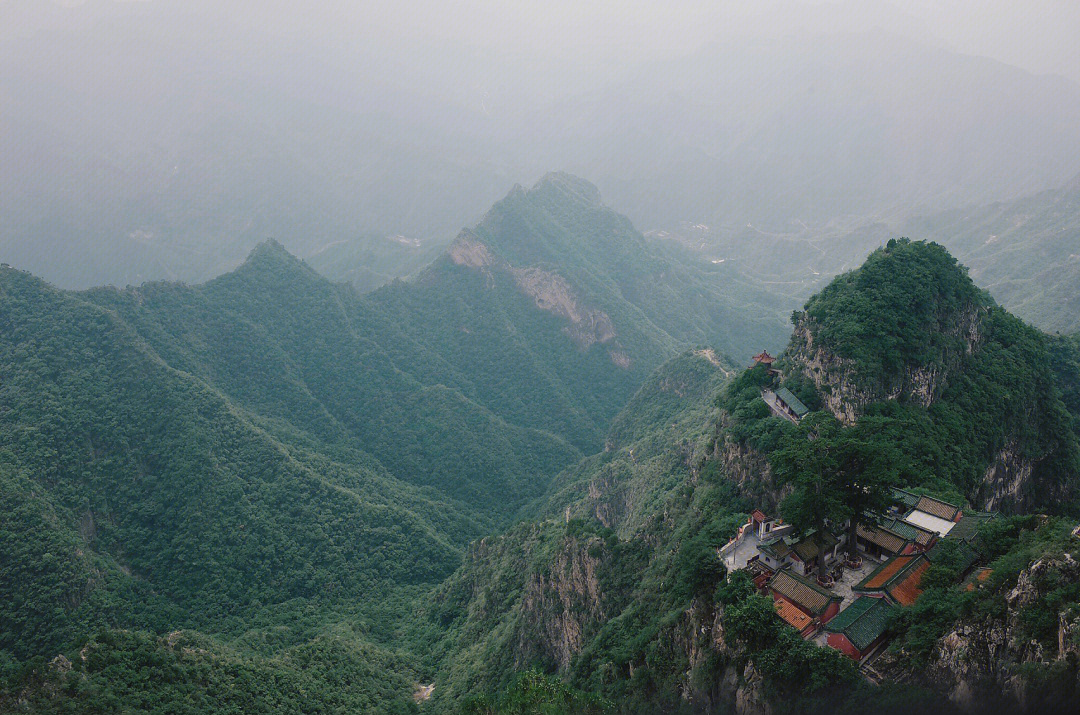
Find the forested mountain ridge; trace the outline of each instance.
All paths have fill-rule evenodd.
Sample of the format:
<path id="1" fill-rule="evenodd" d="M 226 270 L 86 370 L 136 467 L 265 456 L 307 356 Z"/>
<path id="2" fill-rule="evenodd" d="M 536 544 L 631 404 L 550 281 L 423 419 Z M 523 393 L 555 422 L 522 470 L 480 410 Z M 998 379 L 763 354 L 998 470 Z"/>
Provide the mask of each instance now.
<path id="1" fill-rule="evenodd" d="M 57 647 L 89 626 L 120 623 L 160 630 L 164 625 L 230 631 L 245 629 L 278 611 L 291 612 L 301 597 L 329 606 L 387 586 L 437 580 L 454 567 L 462 535 L 476 528 L 464 507 L 447 499 L 437 503 L 362 454 L 314 450 L 311 443 L 280 430 L 203 380 L 170 365 L 112 311 L 58 291 L 25 274 L 6 268 L 0 281 L 5 338 L 3 342 L 3 447 L 6 508 L 4 550 L 4 649 L 21 656 Z"/>
<path id="2" fill-rule="evenodd" d="M 549 476 L 581 454 L 554 433 L 513 425 L 438 379 L 461 376 L 432 349 L 409 342 L 389 318 L 344 287 L 330 284 L 275 244 L 265 244 L 238 271 L 203 286 L 153 284 L 127 290 L 59 291 L 23 272 L 5 267 L 0 274 L 0 476 L 4 506 L 0 542 L 0 657 L 4 674 L 26 672 L 31 681 L 54 671 L 30 670 L 103 628 L 76 661 L 87 679 L 71 706 L 105 711 L 179 697 L 136 675 L 142 662 L 186 672 L 209 670 L 212 686 L 184 681 L 203 708 L 216 710 L 227 702 L 212 691 L 231 682 L 233 666 L 246 678 L 265 683 L 263 707 L 297 700 L 300 689 L 318 692 L 301 709 L 335 706 L 383 712 L 392 701 L 406 701 L 416 662 L 393 637 L 412 597 L 454 570 L 468 541 L 506 522 L 525 499 L 542 491 Z M 400 354 L 427 368 L 425 384 L 392 362 Z M 346 694 L 317 679 L 350 677 L 358 688 Z M 380 339 L 393 343 L 393 356 L 379 346 Z M 41 707 L 64 706 L 46 697 Z M 130 638 L 116 628 L 139 631 Z"/>
<path id="3" fill-rule="evenodd" d="M 770 232 L 753 225 L 731 227 L 683 226 L 648 233 L 652 241 L 702 262 L 721 259 L 743 275 L 774 291 L 786 306 L 797 307 L 839 274 L 856 268 L 869 254 L 896 236 L 914 236 L 943 245 L 967 268 L 975 282 L 990 293 L 1003 308 L 1044 331 L 1070 333 L 1080 328 L 1076 301 L 1080 285 L 1080 177 L 1075 177 L 1061 186 L 1019 198 L 919 215 L 903 212 L 893 217 L 846 217 L 823 226 L 798 225 Z"/>
<path id="4" fill-rule="evenodd" d="M 787 355 L 793 377 L 809 378 L 825 406 L 844 423 L 853 424 L 862 414 L 875 414 L 884 432 L 910 433 L 916 429 L 936 447 L 929 452 L 923 444 L 920 471 L 951 483 L 978 508 L 1054 509 L 1074 501 L 1080 481 L 1080 450 L 1077 445 L 1077 414 L 1070 414 L 1062 395 L 1073 387 L 1059 378 L 1051 338 L 1006 312 L 973 282 L 941 245 L 899 239 L 874 252 L 858 270 L 840 276 L 808 302 L 798 319 Z"/>
<path id="5" fill-rule="evenodd" d="M 570 685 L 608 698 L 613 712 L 818 711 L 942 712 L 992 703 L 1022 711 L 1026 702 L 1056 713 L 1080 684 L 1074 664 L 1055 664 L 1056 654 L 1068 655 L 1080 580 L 1070 566 L 1069 518 L 1016 516 L 1003 519 L 984 537 L 993 577 L 981 591 L 966 590 L 946 578 L 893 627 L 887 682 L 870 689 L 837 652 L 804 642 L 763 607 L 743 578 L 726 582 L 715 553 L 754 507 L 775 513 L 792 484 L 778 484 L 772 470 L 777 453 L 807 439 L 822 417 L 834 412 L 852 434 L 889 454 L 893 483 L 948 496 L 968 508 L 1037 509 L 1074 518 L 1079 512 L 1076 421 L 1066 406 L 1074 404 L 1076 361 L 1066 348 L 997 307 L 940 246 L 898 239 L 874 254 L 860 270 L 837 278 L 800 313 L 777 381 L 802 396 L 818 417 L 799 427 L 772 414 L 761 398 L 761 387 L 772 379 L 760 365 L 729 380 L 701 354 L 688 353 L 660 367 L 615 422 L 610 451 L 584 460 L 560 476 L 539 513 L 546 517 L 473 545 L 463 567 L 438 590 L 432 617 L 449 635 L 426 667 L 447 688 L 435 695 L 439 704 L 513 685 L 513 671 L 532 665 L 560 674 Z M 963 643 L 993 641 L 996 655 L 967 669 Z M 1064 647 L 1024 645 L 1031 633 L 1049 645 L 1061 617 Z"/>
<path id="6" fill-rule="evenodd" d="M 755 506 L 776 510 L 793 486 L 779 481 L 773 462 L 829 419 L 888 456 L 893 479 L 976 508 L 1071 513 L 1077 509 L 1077 341 L 1040 333 L 997 306 L 940 245 L 896 239 L 806 303 L 775 378 L 760 367 L 735 374 L 720 351 L 689 344 L 724 333 L 709 322 L 731 309 L 711 276 L 653 254 L 628 221 L 602 206 L 591 184 L 554 174 L 530 190 L 516 189 L 417 278 L 365 294 L 325 279 L 274 241 L 259 245 L 239 269 L 200 286 L 165 283 L 67 293 L 14 268 L 0 270 L 0 500 L 0 589 L 0 705 L 32 711 L 152 709 L 180 697 L 196 698 L 195 711 L 245 706 L 228 694 L 251 689 L 253 709 L 415 710 L 410 688 L 435 682 L 432 708 L 453 709 L 514 685 L 516 672 L 536 665 L 624 711 L 853 705 L 868 697 L 847 661 L 783 631 L 737 578 L 729 584 L 715 553 Z M 916 620 L 896 624 L 896 677 L 921 677 L 941 638 L 969 609 L 996 608 L 1033 558 L 1062 559 L 1064 521 L 1016 516 L 996 538 L 994 590 L 970 598 L 943 585 Z M 1044 622 L 1072 606 L 1065 578 L 1043 607 L 1015 606 L 1015 633 L 1050 637 Z M 815 412 L 802 426 L 772 416 L 760 393 L 769 382 L 791 388 Z M 988 667 L 989 679 L 1021 662 L 1041 673 L 1045 659 L 1027 651 Z"/>
<path id="7" fill-rule="evenodd" d="M 369 294 L 328 281 L 272 240 L 256 247 L 241 267 L 206 284 L 150 283 L 137 287 L 63 291 L 13 267 L 0 270 L 0 446 L 5 512 L 0 558 L 5 604 L 0 610 L 0 644 L 6 672 L 34 665 L 101 630 L 93 646 L 106 661 L 78 661 L 100 702 L 124 671 L 96 670 L 113 658 L 173 662 L 178 642 L 205 642 L 206 663 L 175 662 L 178 669 L 235 662 L 257 679 L 274 672 L 273 661 L 352 638 L 343 655 L 347 668 L 358 669 L 367 652 L 414 678 L 420 663 L 398 641 L 413 599 L 454 571 L 469 541 L 506 526 L 525 505 L 544 496 L 558 471 L 601 449 L 610 422 L 658 363 L 702 335 L 724 333 L 712 319 L 728 310 L 711 278 L 654 256 L 627 221 L 600 204 L 594 187 L 568 176 L 551 176 L 531 191 L 516 190 L 472 231 L 520 265 L 473 266 L 456 261 L 452 250 L 411 283 L 398 282 Z M 552 287 L 579 307 L 560 313 L 535 293 Z M 658 303 L 641 298 L 647 282 L 669 279 Z M 146 681 L 125 683 L 146 698 L 167 697 Z M 290 698 L 298 676 L 270 696 Z M 716 371 L 725 359 L 711 351 L 703 362 Z M 572 329 L 583 314 L 589 330 Z"/>
<path id="8" fill-rule="evenodd" d="M 782 343 L 787 331 L 780 318 L 779 306 L 767 293 L 727 272 L 708 272 L 653 252 L 627 219 L 602 204 L 595 186 L 565 173 L 548 174 L 531 189 L 516 188 L 490 210 L 476 227 L 463 231 L 445 253 L 411 283 L 396 282 L 369 295 L 370 301 L 390 314 L 418 316 L 401 327 L 415 342 L 434 346 L 467 367 L 477 400 L 497 399 L 513 408 L 520 422 L 566 435 L 585 452 L 598 450 L 608 424 L 652 370 L 680 350 L 693 345 L 715 345 L 727 356 Z M 530 377 L 507 380 L 521 372 Z"/>

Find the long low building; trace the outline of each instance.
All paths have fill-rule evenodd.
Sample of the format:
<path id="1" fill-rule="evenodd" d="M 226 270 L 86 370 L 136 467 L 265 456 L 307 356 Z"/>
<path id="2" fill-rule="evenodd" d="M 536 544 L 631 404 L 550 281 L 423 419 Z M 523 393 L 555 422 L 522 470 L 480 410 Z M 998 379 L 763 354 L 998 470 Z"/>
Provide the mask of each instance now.
<path id="1" fill-rule="evenodd" d="M 940 499 L 924 495 L 920 495 L 901 489 L 895 489 L 893 493 L 898 503 L 898 513 L 903 521 L 924 530 L 932 531 L 940 536 L 945 536 L 961 520 L 963 513 L 960 507 Z"/>
<path id="2" fill-rule="evenodd" d="M 893 517 L 885 520 L 878 525 L 868 524 L 860 524 L 856 530 L 857 546 L 859 550 L 875 558 L 881 559 L 893 556 L 927 551 L 938 541 L 938 535 L 935 531 L 917 526 L 898 518 Z"/>

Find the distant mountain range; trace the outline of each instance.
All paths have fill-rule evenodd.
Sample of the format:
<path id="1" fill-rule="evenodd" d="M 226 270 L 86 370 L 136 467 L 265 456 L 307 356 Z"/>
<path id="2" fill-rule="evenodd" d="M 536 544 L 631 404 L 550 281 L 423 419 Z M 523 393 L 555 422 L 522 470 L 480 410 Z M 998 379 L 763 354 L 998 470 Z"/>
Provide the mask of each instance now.
<path id="1" fill-rule="evenodd" d="M 154 278 L 201 282 L 234 268 L 256 244 L 273 237 L 302 258 L 377 236 L 399 236 L 439 250 L 517 182 L 531 182 L 552 169 L 566 169 L 594 181 L 610 203 L 644 230 L 669 229 L 683 221 L 730 233 L 750 224 L 767 233 L 789 233 L 805 225 L 817 231 L 854 218 L 867 222 L 1005 199 L 1058 186 L 1080 168 L 1080 87 L 1058 77 L 1036 76 L 990 60 L 963 56 L 880 32 L 716 45 L 667 62 L 627 69 L 622 78 L 536 105 L 522 104 L 531 74 L 509 68 L 494 97 L 484 93 L 471 47 L 425 47 L 425 60 L 381 48 L 355 56 L 330 50 L 308 54 L 259 36 L 256 28 L 211 23 L 189 3 L 87 3 L 67 10 L 16 0 L 0 7 L 8 26 L 0 41 L 0 257 L 65 287 L 137 284 Z M 351 276 L 364 286 L 417 268 L 410 256 L 382 269 L 364 268 L 369 252 L 336 250 L 335 276 Z M 441 86 L 412 82 L 444 63 Z M 388 52 L 402 82 L 390 84 L 379 51 Z"/>
<path id="2" fill-rule="evenodd" d="M 1019 199 L 979 207 L 953 210 L 926 218 L 907 221 L 901 230 L 904 234 L 937 241 L 948 247 L 970 271 L 973 279 L 1012 312 L 1044 330 L 1068 333 L 1080 331 L 1080 175 L 1064 186 Z"/>
<path id="3" fill-rule="evenodd" d="M 969 206 L 917 217 L 899 217 L 889 222 L 865 220 L 853 217 L 826 225 L 772 232 L 753 225 L 731 230 L 687 223 L 667 231 L 649 231 L 648 240 L 688 262 L 703 265 L 718 261 L 761 288 L 771 291 L 790 308 L 796 308 L 835 275 L 853 269 L 868 254 L 894 237 L 905 236 L 935 241 L 947 247 L 970 272 L 973 279 L 1016 315 L 1047 331 L 1069 333 L 1080 330 L 1077 297 L 1080 293 L 1080 175 L 1062 186 L 1008 201 Z"/>

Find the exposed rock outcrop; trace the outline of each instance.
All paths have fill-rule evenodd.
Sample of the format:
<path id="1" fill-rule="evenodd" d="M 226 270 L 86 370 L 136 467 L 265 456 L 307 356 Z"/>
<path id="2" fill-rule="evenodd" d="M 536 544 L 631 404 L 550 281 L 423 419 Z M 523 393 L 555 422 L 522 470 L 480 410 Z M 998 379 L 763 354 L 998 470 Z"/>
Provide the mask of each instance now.
<path id="1" fill-rule="evenodd" d="M 531 300 L 538 309 L 554 314 L 567 323 L 563 330 L 580 350 L 586 350 L 595 344 L 610 344 L 609 356 L 613 364 L 622 369 L 629 369 L 633 363 L 630 357 L 615 341 L 616 333 L 614 323 L 604 311 L 586 305 L 566 278 L 556 272 L 533 266 L 520 267 L 512 265 L 494 254 L 473 231 L 463 230 L 447 250 L 448 259 L 456 265 L 479 269 L 490 288 L 495 286 L 493 271 L 504 271 L 510 275 L 518 289 Z"/>
<path id="2" fill-rule="evenodd" d="M 967 712 L 980 712 L 990 707 L 993 711 L 1040 712 L 1058 712 L 1071 701 L 1071 693 L 1080 688 L 1080 672 L 1076 669 L 1080 655 L 1080 643 L 1073 636 L 1080 628 L 1080 614 L 1066 606 L 1057 614 L 1058 633 L 1051 644 L 1024 635 L 1023 610 L 1045 599 L 1049 591 L 1080 580 L 1080 564 L 1067 553 L 1056 557 L 1036 560 L 1020 574 L 1016 586 L 1003 595 L 1007 608 L 1005 616 L 958 623 L 954 629 L 940 640 L 931 664 L 924 675 L 928 681 L 946 692 L 953 703 Z M 1061 667 L 1056 688 L 1036 688 L 1031 675 L 1052 667 Z M 1065 685 L 1071 679 L 1072 687 Z"/>
<path id="3" fill-rule="evenodd" d="M 454 264 L 472 267 L 484 267 L 492 264 L 496 261 L 491 253 L 474 233 L 463 230 L 447 250 L 447 255 Z"/>
<path id="4" fill-rule="evenodd" d="M 611 319 L 602 311 L 584 306 L 569 283 L 559 274 L 534 267 L 526 268 L 509 268 L 519 289 L 532 299 L 539 309 L 555 314 L 570 324 L 563 329 L 580 349 L 584 350 L 596 343 L 607 343 L 615 338 L 615 330 Z"/>
<path id="5" fill-rule="evenodd" d="M 726 415 L 721 422 L 721 432 L 716 444 L 715 458 L 719 459 L 727 479 L 735 483 L 740 492 L 753 498 L 757 504 L 763 508 L 771 509 L 776 507 L 791 488 L 782 489 L 774 481 L 768 457 L 744 442 L 732 439 L 725 428 Z"/>
<path id="6" fill-rule="evenodd" d="M 817 339 L 818 326 L 804 313 L 796 323 L 787 353 L 792 369 L 803 373 L 812 380 L 823 400 L 824 406 L 846 425 L 853 424 L 866 405 L 872 402 L 902 398 L 927 408 L 937 400 L 947 382 L 951 369 L 955 368 L 963 355 L 969 355 L 977 348 L 980 339 L 979 324 L 985 309 L 977 306 L 969 306 L 958 313 L 954 319 L 946 321 L 950 326 L 947 333 L 959 339 L 960 349 L 954 354 L 946 354 L 940 363 L 907 366 L 901 375 L 892 378 L 885 384 L 868 381 L 858 375 L 854 361 L 837 355 L 830 347 Z"/>
<path id="7" fill-rule="evenodd" d="M 1015 506 L 1023 503 L 1026 499 L 1025 489 L 1030 486 L 1031 478 L 1035 466 L 1032 460 L 1021 457 L 1015 445 L 1010 445 L 998 452 L 983 476 L 977 500 L 985 510 L 997 510 L 1005 506 Z"/>
<path id="8" fill-rule="evenodd" d="M 526 585 L 522 603 L 522 612 L 526 621 L 541 625 L 542 637 L 537 641 L 524 633 L 520 633 L 517 651 L 521 668 L 529 666 L 528 657 L 537 647 L 562 670 L 568 666 L 572 657 L 581 650 L 586 622 L 599 622 L 604 616 L 597 576 L 598 558 L 590 553 L 590 548 L 598 539 L 583 540 L 569 539 L 545 571 L 532 575 Z"/>
<path id="9" fill-rule="evenodd" d="M 875 399 L 876 395 L 871 391 L 858 386 L 854 378 L 854 366 L 852 362 L 838 356 L 824 345 L 817 343 L 809 320 L 803 317 L 795 326 L 788 350 L 788 356 L 793 369 L 804 373 L 812 380 L 823 400 L 824 406 L 842 422 L 849 425 L 854 423 L 862 407 Z"/>
<path id="10" fill-rule="evenodd" d="M 748 662 L 744 668 L 743 679 L 735 694 L 735 709 L 736 715 L 771 715 L 772 708 L 764 692 L 764 679 L 752 662 Z"/>

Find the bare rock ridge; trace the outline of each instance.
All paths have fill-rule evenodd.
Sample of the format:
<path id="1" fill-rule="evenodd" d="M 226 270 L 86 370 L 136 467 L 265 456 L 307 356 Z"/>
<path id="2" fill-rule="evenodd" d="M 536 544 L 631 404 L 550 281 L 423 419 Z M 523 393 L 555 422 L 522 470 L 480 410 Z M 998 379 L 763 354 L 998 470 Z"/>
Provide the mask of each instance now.
<path id="1" fill-rule="evenodd" d="M 567 280 L 557 272 L 545 270 L 538 267 L 515 267 L 497 258 L 472 232 L 464 231 L 448 249 L 448 257 L 454 264 L 482 270 L 490 282 L 492 269 L 508 272 L 522 293 L 531 299 L 538 309 L 552 313 L 567 322 L 563 330 L 580 350 L 586 350 L 596 343 L 605 344 L 611 343 L 616 337 L 615 327 L 610 317 L 603 311 L 585 305 Z M 612 362 L 621 369 L 628 369 L 631 364 L 630 358 L 616 345 L 608 352 Z"/>
<path id="2" fill-rule="evenodd" d="M 495 260 L 491 253 L 475 234 L 467 230 L 463 230 L 448 249 L 447 255 L 454 264 L 477 268 L 488 266 L 493 264 Z"/>
<path id="3" fill-rule="evenodd" d="M 603 311 L 583 306 L 578 299 L 572 287 L 560 274 L 534 267 L 529 268 L 510 268 L 511 272 L 520 290 L 533 299 L 537 308 L 555 314 L 571 323 L 564 329 L 579 348 L 584 350 L 596 343 L 606 344 L 615 338 L 615 330 L 611 320 Z M 618 364 L 613 352 L 612 359 Z"/>

